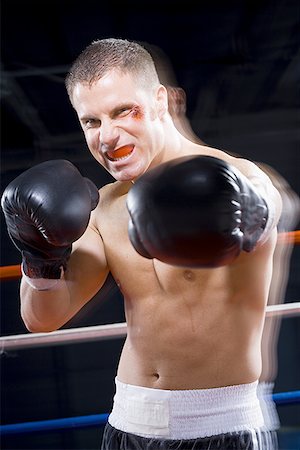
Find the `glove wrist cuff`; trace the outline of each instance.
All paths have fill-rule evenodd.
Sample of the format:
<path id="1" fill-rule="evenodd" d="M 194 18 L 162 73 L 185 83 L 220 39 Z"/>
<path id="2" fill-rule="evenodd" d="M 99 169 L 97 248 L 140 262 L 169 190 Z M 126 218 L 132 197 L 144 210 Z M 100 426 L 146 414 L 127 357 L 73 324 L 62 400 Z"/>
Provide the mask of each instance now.
<path id="1" fill-rule="evenodd" d="M 68 260 L 71 253 L 72 246 L 70 246 L 62 250 L 61 250 L 59 255 L 54 255 L 51 260 L 48 253 L 48 259 L 44 258 L 44 255 L 38 256 L 34 255 L 32 251 L 24 250 L 22 252 L 22 263 L 23 271 L 25 275 L 32 279 L 51 279 L 56 280 L 61 278 L 61 269 L 66 270 Z"/>
<path id="2" fill-rule="evenodd" d="M 62 267 L 60 267 L 60 277 L 55 279 L 53 278 L 32 278 L 25 274 L 23 266 L 21 263 L 22 278 L 24 281 L 34 289 L 40 291 L 46 291 L 51 290 L 55 288 L 58 288 L 62 281 L 62 279 L 64 272 Z"/>

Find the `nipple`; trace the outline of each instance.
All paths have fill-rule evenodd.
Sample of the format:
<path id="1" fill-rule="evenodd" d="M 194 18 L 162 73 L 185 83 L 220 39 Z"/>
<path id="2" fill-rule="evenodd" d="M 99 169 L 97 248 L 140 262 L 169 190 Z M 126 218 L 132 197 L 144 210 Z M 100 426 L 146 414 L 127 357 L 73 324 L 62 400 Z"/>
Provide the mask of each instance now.
<path id="1" fill-rule="evenodd" d="M 190 270 L 184 270 L 183 275 L 184 279 L 191 282 L 195 280 L 195 273 Z"/>

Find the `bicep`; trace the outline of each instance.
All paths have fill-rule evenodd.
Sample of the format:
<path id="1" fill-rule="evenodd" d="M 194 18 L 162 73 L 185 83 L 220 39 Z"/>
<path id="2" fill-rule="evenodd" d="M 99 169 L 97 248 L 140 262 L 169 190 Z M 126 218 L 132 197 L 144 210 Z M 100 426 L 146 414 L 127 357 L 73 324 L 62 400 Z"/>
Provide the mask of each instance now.
<path id="1" fill-rule="evenodd" d="M 76 309 L 80 309 L 86 303 L 96 294 L 103 285 L 107 277 L 109 270 L 106 259 L 103 241 L 101 236 L 97 229 L 90 224 L 81 238 L 73 244 L 72 252 L 65 276 L 70 294 L 71 301 Z"/>

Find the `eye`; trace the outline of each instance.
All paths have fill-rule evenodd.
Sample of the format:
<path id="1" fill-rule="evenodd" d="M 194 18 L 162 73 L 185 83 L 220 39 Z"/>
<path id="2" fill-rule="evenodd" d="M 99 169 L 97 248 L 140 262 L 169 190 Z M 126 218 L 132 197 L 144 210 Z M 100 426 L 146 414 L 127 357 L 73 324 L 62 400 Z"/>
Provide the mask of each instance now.
<path id="1" fill-rule="evenodd" d="M 101 120 L 95 119 L 90 118 L 88 119 L 83 120 L 83 125 L 85 129 L 95 128 L 100 126 L 101 122 L 99 121 Z"/>
<path id="2" fill-rule="evenodd" d="M 125 107 L 121 108 L 118 110 L 116 115 L 120 117 L 123 117 L 127 115 L 131 112 L 132 108 L 132 107 L 127 106 L 129 107 Z"/>

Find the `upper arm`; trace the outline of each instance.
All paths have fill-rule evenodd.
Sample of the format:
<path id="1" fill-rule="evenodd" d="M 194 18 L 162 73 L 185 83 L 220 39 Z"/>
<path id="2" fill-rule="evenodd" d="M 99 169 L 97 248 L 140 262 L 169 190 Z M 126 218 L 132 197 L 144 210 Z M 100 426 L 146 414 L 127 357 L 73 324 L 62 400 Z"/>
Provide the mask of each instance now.
<path id="1" fill-rule="evenodd" d="M 109 272 L 106 261 L 103 243 L 100 235 L 93 227 L 91 223 L 81 238 L 73 244 L 73 250 L 67 265 L 62 282 L 55 285 L 53 289 L 41 291 L 31 288 L 23 279 L 21 285 L 21 314 L 24 322 L 28 330 L 36 332 L 47 331 L 52 331 L 58 329 L 68 321 L 96 294 L 103 284 Z"/>
<path id="2" fill-rule="evenodd" d="M 99 232 L 91 219 L 90 223 L 85 232 L 78 241 L 73 244 L 72 252 L 65 276 L 68 287 L 70 293 L 70 297 L 75 309 L 79 309 L 95 295 L 103 285 L 107 277 L 109 270 L 106 259 L 103 241 Z"/>

